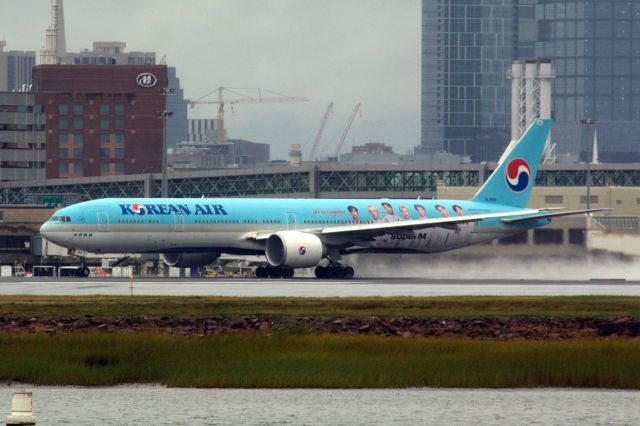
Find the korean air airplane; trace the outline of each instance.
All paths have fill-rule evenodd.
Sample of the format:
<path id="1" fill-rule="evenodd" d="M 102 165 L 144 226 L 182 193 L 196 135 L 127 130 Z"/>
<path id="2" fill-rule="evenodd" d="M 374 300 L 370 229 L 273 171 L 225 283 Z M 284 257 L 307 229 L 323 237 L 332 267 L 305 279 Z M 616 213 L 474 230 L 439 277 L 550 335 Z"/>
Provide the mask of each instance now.
<path id="1" fill-rule="evenodd" d="M 260 278 L 293 277 L 295 268 L 315 267 L 315 275 L 320 278 L 352 278 L 355 269 L 342 263 L 342 256 L 357 252 L 404 252 L 429 253 L 446 251 L 513 235 L 548 224 L 553 217 L 584 213 L 597 210 L 566 211 L 561 209 L 531 209 L 526 207 L 528 202 L 551 125 L 551 120 L 537 119 L 516 144 L 508 148 L 494 172 L 471 200 L 371 199 L 211 199 L 207 198 L 189 199 L 162 198 L 144 199 L 112 198 L 87 201 L 61 209 L 41 227 L 40 232 L 46 239 L 65 247 L 99 253 L 159 253 L 166 264 L 178 267 L 203 266 L 212 263 L 220 254 L 265 255 L 269 266 L 257 268 L 256 275 Z"/>

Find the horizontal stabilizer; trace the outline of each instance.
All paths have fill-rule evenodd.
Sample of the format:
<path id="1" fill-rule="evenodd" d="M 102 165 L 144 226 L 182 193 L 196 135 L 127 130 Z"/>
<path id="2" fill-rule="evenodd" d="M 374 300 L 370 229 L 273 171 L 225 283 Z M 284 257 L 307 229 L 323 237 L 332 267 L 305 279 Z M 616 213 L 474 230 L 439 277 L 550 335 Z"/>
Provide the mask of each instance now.
<path id="1" fill-rule="evenodd" d="M 597 209 L 580 210 L 566 211 L 549 211 L 546 209 L 541 210 L 539 214 L 528 215 L 523 217 L 509 218 L 502 218 L 501 221 L 506 224 L 512 224 L 541 219 L 574 215 L 590 213 L 604 211 L 609 211 L 613 209 L 607 208 L 599 208 Z"/>

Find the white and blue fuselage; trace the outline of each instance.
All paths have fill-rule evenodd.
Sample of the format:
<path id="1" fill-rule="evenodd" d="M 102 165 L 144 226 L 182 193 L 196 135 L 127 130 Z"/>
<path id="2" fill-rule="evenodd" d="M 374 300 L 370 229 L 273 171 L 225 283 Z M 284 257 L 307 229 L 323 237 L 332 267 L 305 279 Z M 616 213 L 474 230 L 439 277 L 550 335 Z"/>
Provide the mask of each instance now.
<path id="1" fill-rule="evenodd" d="M 537 119 L 518 142 L 508 149 L 494 172 L 471 200 L 369 199 L 219 199 L 215 198 L 181 199 L 160 198 L 148 199 L 113 198 L 88 201 L 61 209 L 41 227 L 41 234 L 61 246 L 99 253 L 162 253 L 165 263 L 177 266 L 192 266 L 208 264 L 221 254 L 264 254 L 270 267 L 257 271 L 259 276 L 293 276 L 293 268 L 317 266 L 326 258 L 331 276 L 353 276 L 353 268 L 340 266 L 341 255 L 359 251 L 407 252 L 430 253 L 450 250 L 515 234 L 548 224 L 551 217 L 582 213 L 532 209 L 526 208 L 551 125 L 550 120 Z M 319 265 L 315 274 L 323 278 L 328 272 Z"/>
<path id="2" fill-rule="evenodd" d="M 265 234 L 289 231 L 324 230 L 338 226 L 395 223 L 464 215 L 511 212 L 519 210 L 512 207 L 468 201 L 359 199 L 355 200 L 329 199 L 119 199 L 114 198 L 83 202 L 60 210 L 42 226 L 41 232 L 50 240 L 63 246 L 99 253 L 194 253 L 209 252 L 239 254 L 265 254 L 264 241 L 249 237 L 256 233 Z M 497 219 L 487 219 L 480 222 L 456 224 L 445 227 L 427 227 L 408 230 L 392 229 L 355 247 L 342 247 L 343 252 L 348 250 L 438 252 L 484 242 L 527 230 L 517 226 L 506 226 Z"/>

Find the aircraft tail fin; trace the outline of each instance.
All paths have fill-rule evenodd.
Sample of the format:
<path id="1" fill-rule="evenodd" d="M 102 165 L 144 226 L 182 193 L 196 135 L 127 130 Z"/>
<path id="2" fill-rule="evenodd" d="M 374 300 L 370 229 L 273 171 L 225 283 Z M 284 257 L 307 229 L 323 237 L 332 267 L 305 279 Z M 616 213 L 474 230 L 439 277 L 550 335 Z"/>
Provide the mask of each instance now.
<path id="1" fill-rule="evenodd" d="M 494 172 L 471 200 L 479 202 L 487 202 L 518 207 L 526 207 L 532 190 L 552 123 L 551 119 L 536 119 L 514 146 L 510 145 Z"/>

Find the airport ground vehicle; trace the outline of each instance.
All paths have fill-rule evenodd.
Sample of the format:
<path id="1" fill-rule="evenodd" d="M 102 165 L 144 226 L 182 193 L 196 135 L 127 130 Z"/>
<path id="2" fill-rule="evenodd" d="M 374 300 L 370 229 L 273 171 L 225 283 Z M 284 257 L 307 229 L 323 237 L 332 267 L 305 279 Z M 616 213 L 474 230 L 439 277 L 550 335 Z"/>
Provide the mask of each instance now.
<path id="1" fill-rule="evenodd" d="M 3 277 L 24 277 L 26 274 L 24 267 L 21 265 L 14 265 L 16 266 L 8 265 L 2 265 L 4 266 L 0 266 L 0 276 Z"/>
<path id="2" fill-rule="evenodd" d="M 80 265 L 67 266 L 45 265 L 34 265 L 32 270 L 33 276 L 48 276 L 53 277 L 57 276 L 64 277 L 88 277 L 90 273 L 90 269 L 88 267 Z"/>

